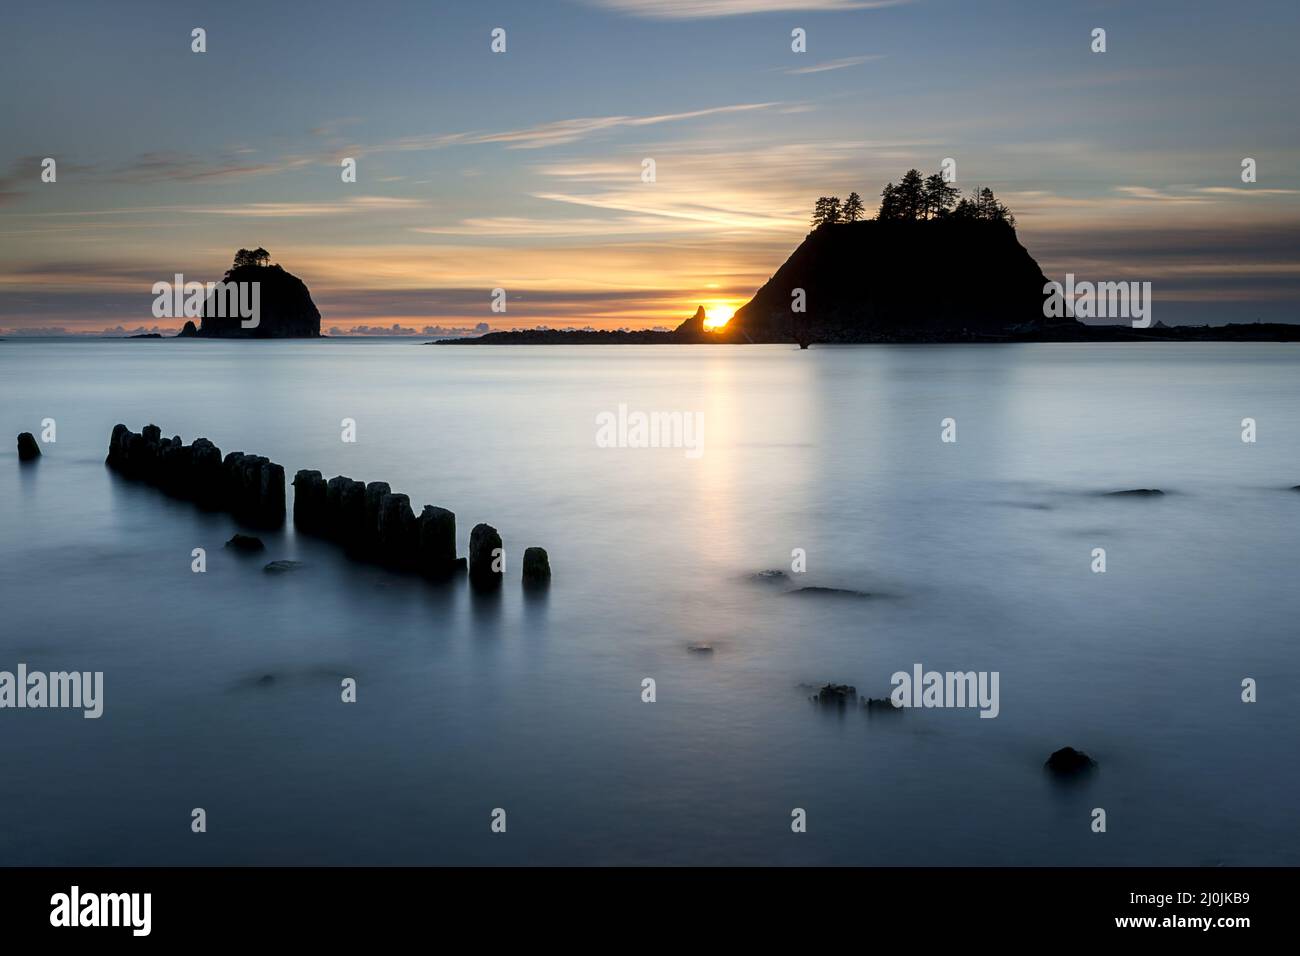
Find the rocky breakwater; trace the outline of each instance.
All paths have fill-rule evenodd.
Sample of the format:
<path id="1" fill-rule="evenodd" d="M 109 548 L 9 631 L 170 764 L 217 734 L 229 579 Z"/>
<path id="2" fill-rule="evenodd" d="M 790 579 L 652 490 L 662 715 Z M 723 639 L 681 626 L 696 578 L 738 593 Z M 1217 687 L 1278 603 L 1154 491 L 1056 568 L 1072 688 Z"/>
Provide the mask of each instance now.
<path id="1" fill-rule="evenodd" d="M 318 470 L 299 470 L 294 477 L 293 525 L 298 532 L 338 543 L 350 557 L 398 571 L 417 573 L 430 580 L 442 580 L 467 572 L 476 591 L 498 589 L 505 577 L 505 550 L 500 534 L 488 524 L 479 524 L 471 531 L 468 558 L 456 556 L 456 515 L 448 509 L 427 505 L 416 515 L 408 495 L 394 492 L 388 482 L 364 482 L 340 475 L 326 480 Z M 225 455 L 205 437 L 185 446 L 180 437 L 164 438 L 158 425 L 147 425 L 138 434 L 119 423 L 112 431 L 106 464 L 124 477 L 147 482 L 176 497 L 192 501 L 207 509 L 226 511 L 248 526 L 271 529 L 283 526 L 286 516 L 285 469 L 265 457 L 236 451 Z M 546 550 L 533 546 L 524 552 L 521 579 L 528 588 L 546 588 L 552 574 Z M 241 542 L 231 539 L 236 548 L 256 540 Z"/>
<path id="2" fill-rule="evenodd" d="M 396 571 L 416 573 L 430 580 L 444 580 L 468 571 L 471 583 L 478 591 L 498 588 L 504 579 L 505 553 L 500 534 L 488 524 L 478 524 L 470 534 L 469 557 L 457 556 L 455 513 L 445 508 L 425 504 L 417 515 L 408 495 L 394 492 L 388 482 L 363 482 L 343 475 L 327 479 L 318 470 L 299 470 L 293 479 L 294 495 L 293 523 L 298 532 L 334 541 L 355 559 L 375 563 Z M 543 548 L 530 548 L 525 552 L 523 579 L 530 586 L 544 585 L 550 575 L 549 560 Z"/>
<path id="3" fill-rule="evenodd" d="M 146 425 L 140 433 L 131 432 L 124 424 L 117 424 L 112 431 L 106 464 L 124 477 L 149 483 L 173 496 L 194 502 L 204 508 L 229 512 L 240 522 L 250 526 L 270 529 L 283 525 L 286 514 L 285 472 L 284 467 L 261 456 L 232 451 L 223 458 L 219 448 L 206 438 L 199 438 L 187 447 L 179 436 L 164 438 L 158 425 Z"/>

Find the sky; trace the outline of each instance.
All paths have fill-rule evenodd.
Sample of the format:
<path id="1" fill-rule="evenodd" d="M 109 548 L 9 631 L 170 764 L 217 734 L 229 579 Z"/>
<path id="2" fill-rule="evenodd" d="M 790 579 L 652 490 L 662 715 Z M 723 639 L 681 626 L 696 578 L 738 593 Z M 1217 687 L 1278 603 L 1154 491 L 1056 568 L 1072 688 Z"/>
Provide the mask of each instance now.
<path id="1" fill-rule="evenodd" d="M 462 2 L 54 2 L 7 6 L 0 47 L 0 336 L 177 328 L 151 314 L 155 281 L 220 279 L 237 248 L 259 246 L 309 285 L 327 332 L 450 334 L 479 327 L 673 328 L 702 305 L 721 314 L 744 303 L 801 241 L 816 197 L 857 191 L 873 211 L 883 185 L 912 166 L 930 173 L 952 157 L 961 189 L 988 184 L 1017 216 L 1020 239 L 1051 279 L 1152 282 L 1153 319 L 1169 324 L 1300 320 L 1300 126 L 1295 97 L 1300 7 L 1295 1 L 1129 0 L 551 0 Z M 206 30 L 206 53 L 191 52 L 193 28 Z M 1257 182 L 1242 183 L 1242 160 L 1255 159 Z M 1106 52 L 1091 52 L 1094 28 L 1106 30 Z M 55 159 L 56 181 L 41 181 L 43 158 Z M 356 182 L 342 182 L 343 159 L 356 160 Z M 506 312 L 492 311 L 494 288 L 506 289 Z M 491 50 L 493 29 L 505 29 L 505 53 Z M 806 31 L 806 51 L 792 51 L 792 30 Z M 643 182 L 644 160 L 654 160 L 654 182 Z"/>

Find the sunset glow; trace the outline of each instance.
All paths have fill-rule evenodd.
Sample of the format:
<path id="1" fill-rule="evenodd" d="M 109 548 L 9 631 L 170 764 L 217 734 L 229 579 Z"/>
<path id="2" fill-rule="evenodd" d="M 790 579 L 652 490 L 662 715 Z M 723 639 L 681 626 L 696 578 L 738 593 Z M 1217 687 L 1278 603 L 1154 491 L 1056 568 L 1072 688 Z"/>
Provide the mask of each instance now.
<path id="1" fill-rule="evenodd" d="M 704 328 L 714 330 L 724 327 L 734 315 L 735 308 L 729 305 L 721 304 L 715 304 L 707 307 L 705 313 Z"/>
<path id="2" fill-rule="evenodd" d="M 71 35 L 38 9 L 22 9 L 6 23 L 12 70 L 49 84 L 43 97 L 60 104 L 58 136 L 36 99 L 11 112 L 0 152 L 0 335 L 177 330 L 180 320 L 154 321 L 151 285 L 179 273 L 201 282 L 220 278 L 236 248 L 261 246 L 310 287 L 328 333 L 418 334 L 513 328 L 673 329 L 704 303 L 708 328 L 721 329 L 804 240 L 816 198 L 858 192 L 872 217 L 883 185 L 911 166 L 930 172 L 943 156 L 958 157 L 958 186 L 988 185 L 1015 211 L 1020 239 L 1049 277 L 1080 271 L 1158 284 L 1166 322 L 1290 320 L 1299 282 L 1290 254 L 1300 229 L 1300 183 L 1293 163 L 1260 161 L 1267 178 L 1244 184 L 1236 153 L 1261 142 L 1285 156 L 1298 140 L 1284 74 L 1253 75 L 1260 62 L 1282 71 L 1298 21 L 1295 5 L 1265 0 L 1277 27 L 1264 36 L 1226 13 L 1211 32 L 1133 6 L 1106 25 L 1131 37 L 1160 34 L 1142 71 L 1105 69 L 1116 62 L 1071 39 L 1072 17 L 1050 6 L 1024 28 L 1051 50 L 1052 66 L 1016 60 L 991 73 L 986 62 L 1024 41 L 1008 34 L 992 52 L 968 43 L 986 13 L 955 9 L 950 33 L 917 51 L 929 14 L 925 3 L 819 3 L 821 47 L 802 55 L 774 42 L 769 0 L 593 0 L 504 56 L 466 39 L 482 27 L 472 9 L 450 12 L 438 27 L 458 39 L 429 58 L 425 5 L 401 2 L 366 26 L 367 45 L 359 51 L 353 29 L 323 29 L 309 50 L 284 51 L 282 38 L 298 26 L 287 11 L 267 25 L 220 6 L 203 26 L 224 38 L 220 52 L 197 56 L 178 43 L 169 79 L 136 99 L 102 86 L 87 100 L 102 36 L 121 31 L 123 62 L 145 61 L 165 42 L 147 18 L 78 0 L 84 29 Z M 274 94 L 245 100 L 222 122 L 199 124 L 180 144 L 170 117 L 188 115 L 213 95 L 213 72 L 241 50 L 242 84 Z M 299 76 L 322 61 L 354 64 L 350 99 L 314 87 L 283 96 L 285 70 Z M 533 88 L 540 55 L 564 58 L 616 48 L 626 60 L 612 73 L 596 59 Z M 1213 59 L 1224 73 L 1208 100 L 1184 95 L 1201 74 L 1187 64 Z M 1103 82 L 1116 114 L 1080 125 L 1061 118 L 1093 115 Z M 679 27 L 639 12 L 669 8 L 699 28 L 684 40 Z M 132 111 L 133 121 L 82 136 L 116 109 Z M 430 112 L 428 90 L 465 89 Z M 58 47 L 69 65 L 54 70 L 40 52 Z M 45 156 L 59 161 L 57 181 L 41 181 Z M 508 312 L 491 310 L 495 288 L 508 289 Z M 670 78 L 648 90 L 636 78 L 652 71 Z M 718 47 L 718 11 L 726 11 L 726 49 Z M 356 161 L 356 181 L 343 181 L 341 163 Z M 389 70 L 394 62 L 413 65 L 398 83 Z M 658 159 L 657 176 L 643 180 L 645 158 Z M 939 95 L 930 85 L 937 74 L 955 95 Z M 1229 106 L 1244 97 L 1254 104 L 1249 116 Z M 875 106 L 858 108 L 865 89 Z"/>

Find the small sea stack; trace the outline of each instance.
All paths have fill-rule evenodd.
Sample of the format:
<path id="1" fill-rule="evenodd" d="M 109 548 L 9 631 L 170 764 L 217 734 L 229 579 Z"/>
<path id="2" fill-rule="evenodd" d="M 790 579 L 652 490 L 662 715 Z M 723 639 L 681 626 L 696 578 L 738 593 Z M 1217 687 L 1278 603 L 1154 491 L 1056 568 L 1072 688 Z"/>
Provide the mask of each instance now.
<path id="1" fill-rule="evenodd" d="M 551 576 L 551 570 L 547 551 L 540 547 L 529 547 L 524 552 L 522 572 L 522 580 L 525 587 L 534 588 L 541 588 L 549 584 Z"/>
<path id="2" fill-rule="evenodd" d="M 243 523 L 262 528 L 278 528 L 285 521 L 285 477 L 283 467 L 263 457 L 233 451 L 222 459 L 221 450 L 204 437 L 185 447 L 181 437 L 163 438 L 159 426 L 147 424 L 140 433 L 133 433 L 122 423 L 112 430 L 106 464 L 124 477 L 149 483 L 175 497 L 194 502 L 204 508 L 229 512 Z"/>
<path id="3" fill-rule="evenodd" d="M 1044 765 L 1047 770 L 1057 777 L 1065 778 L 1076 777 L 1087 773 L 1096 768 L 1096 761 L 1084 753 L 1067 746 L 1052 753 Z"/>
<path id="4" fill-rule="evenodd" d="M 501 536 L 494 527 L 481 522 L 473 528 L 470 536 L 469 553 L 469 574 L 471 585 L 477 589 L 487 590 L 499 587 L 503 579 L 503 558 L 504 553 Z"/>
<path id="5" fill-rule="evenodd" d="M 33 461 L 41 456 L 41 452 L 38 444 L 34 436 L 28 432 L 24 432 L 17 435 L 17 448 L 20 462 L 26 462 Z"/>

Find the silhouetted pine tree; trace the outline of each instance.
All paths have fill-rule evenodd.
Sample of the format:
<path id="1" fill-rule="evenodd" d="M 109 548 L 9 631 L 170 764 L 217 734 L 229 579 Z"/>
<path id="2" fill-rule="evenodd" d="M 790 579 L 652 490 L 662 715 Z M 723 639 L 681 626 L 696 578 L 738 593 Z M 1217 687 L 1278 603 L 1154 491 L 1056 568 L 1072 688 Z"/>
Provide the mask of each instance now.
<path id="1" fill-rule="evenodd" d="M 947 182 L 940 173 L 935 173 L 925 179 L 925 195 L 926 218 L 936 218 L 946 215 L 959 198 L 959 190 Z"/>
<path id="2" fill-rule="evenodd" d="M 856 191 L 850 193 L 843 206 L 842 215 L 844 220 L 850 222 L 856 222 L 862 217 L 864 208 L 860 197 Z"/>

